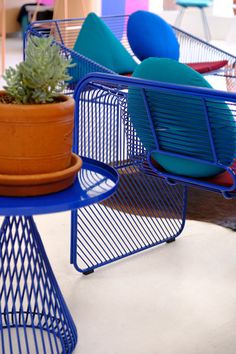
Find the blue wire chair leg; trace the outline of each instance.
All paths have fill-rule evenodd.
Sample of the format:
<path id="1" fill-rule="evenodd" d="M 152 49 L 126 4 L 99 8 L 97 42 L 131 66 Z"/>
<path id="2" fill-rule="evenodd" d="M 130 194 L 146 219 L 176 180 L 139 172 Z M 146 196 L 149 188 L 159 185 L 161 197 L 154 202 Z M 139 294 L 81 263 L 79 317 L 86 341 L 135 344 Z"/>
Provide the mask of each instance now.
<path id="1" fill-rule="evenodd" d="M 163 243 L 168 243 L 172 241 L 181 234 L 185 224 L 185 219 L 187 196 L 186 190 L 182 185 L 170 186 L 164 181 L 150 175 L 144 175 L 134 166 L 128 166 L 120 169 L 121 177 L 119 186 L 117 192 L 103 203 L 92 205 L 72 212 L 72 219 L 71 260 L 76 270 L 86 275 L 94 271 L 95 269 L 140 252 L 154 247 Z"/>
<path id="2" fill-rule="evenodd" d="M 75 326 L 55 278 L 46 254 L 38 231 L 32 217 L 6 217 L 2 225 L 0 232 L 0 310 L 1 314 L 0 319 L 0 354 L 63 354 L 72 353 L 77 341 L 77 334 Z"/>

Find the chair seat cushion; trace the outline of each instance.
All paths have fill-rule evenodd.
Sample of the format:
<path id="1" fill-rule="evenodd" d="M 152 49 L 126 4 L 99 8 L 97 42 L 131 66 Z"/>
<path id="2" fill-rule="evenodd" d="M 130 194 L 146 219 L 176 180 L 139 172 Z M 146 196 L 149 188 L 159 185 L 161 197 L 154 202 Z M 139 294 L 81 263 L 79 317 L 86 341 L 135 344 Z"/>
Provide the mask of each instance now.
<path id="1" fill-rule="evenodd" d="M 196 71 L 202 74 L 205 73 L 211 72 L 219 69 L 222 68 L 228 64 L 228 61 L 226 60 L 220 60 L 222 61 L 206 62 L 202 62 L 186 63 L 186 65 L 187 65 Z M 124 76 L 130 76 L 133 74 L 131 73 L 125 73 Z"/>
<path id="2" fill-rule="evenodd" d="M 228 63 L 228 61 L 226 60 L 223 60 L 219 61 L 208 62 L 190 63 L 186 63 L 186 65 L 190 66 L 190 67 L 198 72 L 203 74 L 204 73 L 211 72 L 217 70 L 218 70 L 223 67 L 227 65 Z"/>
<path id="3" fill-rule="evenodd" d="M 94 13 L 90 13 L 86 18 L 84 22 L 77 38 L 73 49 L 77 52 L 99 64 L 119 74 L 123 74 L 133 72 L 137 64 L 133 58 L 116 37 L 105 23 Z"/>
<path id="4" fill-rule="evenodd" d="M 127 35 L 129 43 L 134 53 L 141 61 L 149 57 L 164 57 L 179 60 L 179 44 L 177 40 L 176 36 L 171 26 L 164 20 L 159 16 L 150 12 L 141 10 L 133 13 L 129 17 L 127 28 Z"/>
<path id="5" fill-rule="evenodd" d="M 233 179 L 231 174 L 227 171 L 224 172 L 219 174 L 211 178 L 207 179 L 207 182 L 213 183 L 218 185 L 227 186 L 227 187 L 232 185 L 233 183 Z M 233 171 L 236 171 L 236 161 L 234 161 L 231 167 Z"/>
<path id="6" fill-rule="evenodd" d="M 202 181 L 206 181 L 205 182 L 214 184 L 227 187 L 232 186 L 233 182 L 234 182 L 232 176 L 228 171 L 224 171 L 212 177 L 206 178 L 201 178 Z M 166 172 L 165 171 L 159 163 L 152 157 L 150 159 L 151 164 L 160 171 L 162 172 Z M 236 171 L 236 162 L 235 160 L 232 166 L 231 165 L 232 170 Z"/>
<path id="7" fill-rule="evenodd" d="M 160 92 L 147 90 L 145 92 L 155 131 L 161 151 L 160 152 L 154 151 L 151 157 L 155 160 L 168 172 L 175 174 L 198 178 L 203 177 L 210 177 L 224 171 L 221 167 L 212 164 L 213 159 L 211 146 L 208 135 L 208 131 L 205 118 L 205 112 L 200 98 L 194 96 L 179 94 L 178 92 L 169 94 L 164 92 L 160 89 Z M 168 59 L 149 58 L 143 61 L 136 69 L 133 76 L 139 78 L 183 85 L 211 88 L 210 84 L 206 81 L 202 75 L 189 67 L 174 60 Z M 230 166 L 235 155 L 235 123 L 232 114 L 226 104 L 222 103 L 219 108 L 215 102 L 208 102 L 208 109 L 212 111 L 211 122 L 214 140 L 218 156 L 222 164 Z M 138 136 L 146 149 L 149 151 L 156 150 L 156 144 L 151 129 L 141 93 L 138 89 L 130 88 L 128 96 L 128 107 L 131 119 Z M 193 159 L 201 159 L 207 163 L 199 161 Z M 183 157 L 177 155 L 184 155 L 189 157 Z M 167 153 L 177 154 L 172 156 Z"/>

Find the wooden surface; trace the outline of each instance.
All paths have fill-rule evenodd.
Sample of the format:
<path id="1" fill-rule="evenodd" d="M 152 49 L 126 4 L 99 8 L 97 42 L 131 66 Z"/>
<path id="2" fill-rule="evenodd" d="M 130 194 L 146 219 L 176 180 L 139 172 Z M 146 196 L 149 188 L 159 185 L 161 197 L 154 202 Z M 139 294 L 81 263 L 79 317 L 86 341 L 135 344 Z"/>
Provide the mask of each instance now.
<path id="1" fill-rule="evenodd" d="M 1 33 L 2 38 L 1 39 L 1 52 L 2 50 L 1 57 L 1 75 L 2 75 L 5 69 L 5 64 L 6 46 L 6 0 L 1 0 L 1 20 L 2 24 Z"/>
<path id="2" fill-rule="evenodd" d="M 20 25 L 17 20 L 17 17 L 19 13 L 21 6 L 27 2 L 35 2 L 35 0 L 5 0 L 5 4 L 6 22 L 6 33 L 12 33 L 20 31 Z M 0 14 L 0 32 L 2 29 L 2 14 Z M 2 7 L 2 0 L 0 0 L 0 7 Z"/>
<path id="3" fill-rule="evenodd" d="M 54 19 L 73 18 L 75 18 L 86 17 L 89 12 L 96 12 L 97 10 L 97 0 L 55 0 L 54 9 Z"/>

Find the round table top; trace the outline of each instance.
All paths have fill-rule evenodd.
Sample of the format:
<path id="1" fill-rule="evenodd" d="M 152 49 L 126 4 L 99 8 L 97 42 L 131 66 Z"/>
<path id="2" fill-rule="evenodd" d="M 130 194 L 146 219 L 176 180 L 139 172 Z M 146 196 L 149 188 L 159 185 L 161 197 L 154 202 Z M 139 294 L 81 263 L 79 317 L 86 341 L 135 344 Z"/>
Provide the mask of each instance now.
<path id="1" fill-rule="evenodd" d="M 83 161 L 83 165 L 78 174 L 78 178 L 72 186 L 60 192 L 42 196 L 32 197 L 0 197 L 0 215 L 5 216 L 25 215 L 26 216 L 58 212 L 76 209 L 95 203 L 99 202 L 105 199 L 109 196 L 113 194 L 117 187 L 119 178 L 117 172 L 109 166 L 103 163 L 87 158 L 82 157 Z"/>

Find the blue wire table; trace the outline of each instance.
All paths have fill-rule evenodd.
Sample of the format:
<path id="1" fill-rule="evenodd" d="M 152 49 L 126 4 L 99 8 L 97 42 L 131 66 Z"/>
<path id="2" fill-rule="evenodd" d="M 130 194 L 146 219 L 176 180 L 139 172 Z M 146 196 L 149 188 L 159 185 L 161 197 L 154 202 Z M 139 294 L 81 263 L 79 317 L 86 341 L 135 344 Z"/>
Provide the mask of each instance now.
<path id="1" fill-rule="evenodd" d="M 118 176 L 115 170 L 104 164 L 88 158 L 83 158 L 83 166 L 78 175 L 78 179 L 73 186 L 63 191 L 49 195 L 37 197 L 0 197 L 0 214 L 5 216 L 0 232 L 0 354 L 62 354 L 73 353 L 77 340 L 77 333 L 76 328 L 58 285 L 45 251 L 38 231 L 32 215 L 57 212 L 76 209 L 103 200 L 116 190 L 118 182 Z"/>

